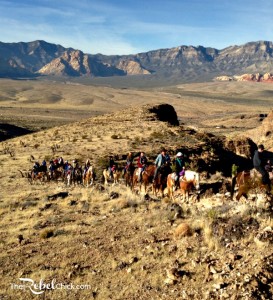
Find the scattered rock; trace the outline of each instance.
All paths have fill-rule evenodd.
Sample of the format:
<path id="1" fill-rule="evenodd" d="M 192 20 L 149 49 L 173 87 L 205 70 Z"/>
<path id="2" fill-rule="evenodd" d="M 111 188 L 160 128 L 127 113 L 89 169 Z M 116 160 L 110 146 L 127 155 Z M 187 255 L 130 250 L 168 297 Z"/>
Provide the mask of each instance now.
<path id="1" fill-rule="evenodd" d="M 119 193 L 115 192 L 111 192 L 109 196 L 110 199 L 116 199 L 121 195 Z"/>
<path id="2" fill-rule="evenodd" d="M 19 234 L 17 238 L 18 238 L 18 243 L 21 244 L 24 239 L 23 235 L 21 234 Z"/>
<path id="3" fill-rule="evenodd" d="M 192 235 L 192 231 L 190 227 L 187 223 L 182 223 L 177 226 L 177 227 L 174 231 L 174 236 L 176 239 L 180 239 L 179 238 Z"/>
<path id="4" fill-rule="evenodd" d="M 61 198 L 63 199 L 67 197 L 68 197 L 69 193 L 67 192 L 60 192 L 52 195 L 48 195 L 47 198 L 47 200 L 56 200 L 57 198 Z"/>

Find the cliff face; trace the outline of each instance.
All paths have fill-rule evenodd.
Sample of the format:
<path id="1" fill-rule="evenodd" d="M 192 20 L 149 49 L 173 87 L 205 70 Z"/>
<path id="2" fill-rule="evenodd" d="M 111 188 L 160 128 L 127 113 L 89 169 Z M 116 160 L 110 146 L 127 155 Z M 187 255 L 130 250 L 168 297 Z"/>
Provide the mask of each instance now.
<path id="1" fill-rule="evenodd" d="M 91 58 L 86 54 L 78 50 L 73 51 L 65 51 L 62 56 L 53 60 L 40 69 L 37 73 L 45 75 L 71 76 L 104 76 L 125 75 L 124 71 L 114 67 L 108 64 L 102 63 Z"/>
<path id="2" fill-rule="evenodd" d="M 41 74 L 45 75 L 74 76 L 100 76 L 149 75 L 162 80 L 180 80 L 178 81 L 210 80 L 216 77 L 225 76 L 231 77 L 235 74 L 267 74 L 261 79 L 264 81 L 271 81 L 272 77 L 271 73 L 273 68 L 273 47 L 272 42 L 262 41 L 252 42 L 239 46 L 231 46 L 221 50 L 199 46 L 181 46 L 168 49 L 161 49 L 133 55 L 112 56 L 84 54 L 82 51 L 47 43 L 43 41 L 36 41 L 28 43 L 0 43 L 0 76 L 6 76 L 37 75 Z"/>

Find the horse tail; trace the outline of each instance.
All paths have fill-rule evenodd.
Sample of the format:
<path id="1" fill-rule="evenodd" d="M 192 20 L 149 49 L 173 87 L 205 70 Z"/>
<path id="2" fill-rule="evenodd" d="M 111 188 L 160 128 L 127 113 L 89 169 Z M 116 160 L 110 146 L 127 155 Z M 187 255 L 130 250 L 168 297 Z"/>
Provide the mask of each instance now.
<path id="1" fill-rule="evenodd" d="M 236 175 L 232 177 L 231 186 L 231 200 L 233 200 L 233 199 L 235 188 L 237 177 L 237 175 Z"/>

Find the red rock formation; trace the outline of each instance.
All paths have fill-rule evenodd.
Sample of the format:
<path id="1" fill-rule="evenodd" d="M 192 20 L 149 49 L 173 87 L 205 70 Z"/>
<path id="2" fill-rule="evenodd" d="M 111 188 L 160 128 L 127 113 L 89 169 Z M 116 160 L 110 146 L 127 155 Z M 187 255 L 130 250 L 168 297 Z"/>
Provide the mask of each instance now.
<path id="1" fill-rule="evenodd" d="M 269 73 L 262 74 L 258 73 L 254 74 L 248 74 L 229 76 L 226 75 L 215 77 L 214 80 L 219 81 L 245 81 L 262 82 L 269 83 L 273 82 L 273 74 Z"/>

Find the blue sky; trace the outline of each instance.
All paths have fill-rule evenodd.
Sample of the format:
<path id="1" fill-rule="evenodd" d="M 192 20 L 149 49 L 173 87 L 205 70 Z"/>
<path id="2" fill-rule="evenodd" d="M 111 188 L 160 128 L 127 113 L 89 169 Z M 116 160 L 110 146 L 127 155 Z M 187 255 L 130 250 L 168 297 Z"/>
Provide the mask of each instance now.
<path id="1" fill-rule="evenodd" d="M 220 49 L 233 45 L 241 45 L 247 42 L 263 40 L 273 41 L 273 0 L 267 0 L 53 0 L 0 0 L 0 42 L 28 42 L 36 40 L 43 40 L 52 43 L 81 50 L 86 53 L 94 54 L 99 53 L 108 55 L 113 54 L 134 54 L 158 49 L 175 47 L 183 45 L 202 46 Z"/>

